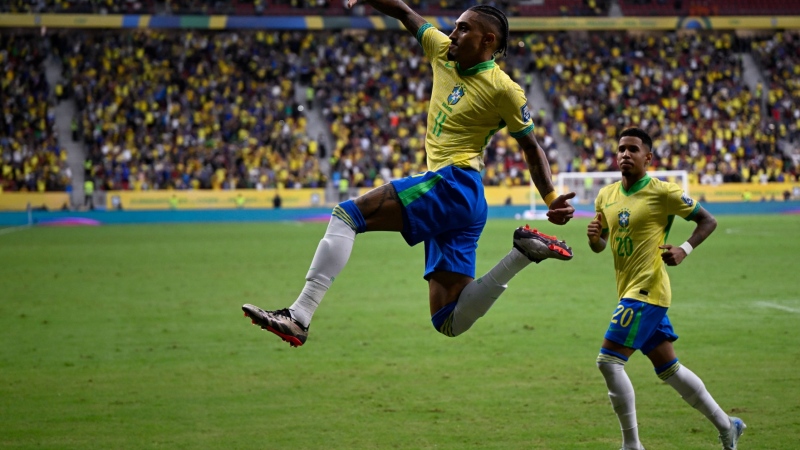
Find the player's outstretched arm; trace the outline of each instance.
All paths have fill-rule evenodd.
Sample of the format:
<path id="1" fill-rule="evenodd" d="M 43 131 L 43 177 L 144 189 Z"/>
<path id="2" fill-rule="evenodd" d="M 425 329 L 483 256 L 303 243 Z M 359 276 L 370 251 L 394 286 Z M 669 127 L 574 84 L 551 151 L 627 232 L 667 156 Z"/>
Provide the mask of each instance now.
<path id="1" fill-rule="evenodd" d="M 662 259 L 667 265 L 672 266 L 680 264 L 691 251 L 707 239 L 715 229 L 717 225 L 716 219 L 706 210 L 701 205 L 691 219 L 697 224 L 690 237 L 685 243 L 677 247 L 667 244 L 660 246 L 661 249 L 666 250 L 662 254 Z"/>
<path id="2" fill-rule="evenodd" d="M 420 27 L 427 23 L 425 19 L 413 10 L 401 0 L 360 0 L 361 2 L 369 5 L 385 15 L 392 17 L 400 21 L 409 32 L 416 37 L 418 31 Z M 359 2 L 359 0 L 348 0 L 348 7 L 351 8 Z"/>
<path id="3" fill-rule="evenodd" d="M 602 213 L 598 213 L 595 217 L 589 224 L 587 229 L 587 233 L 590 248 L 596 253 L 602 252 L 606 247 L 608 232 L 603 232 L 602 221 L 601 223 Z"/>
<path id="4" fill-rule="evenodd" d="M 548 219 L 551 223 L 562 225 L 567 223 L 573 216 L 575 209 L 568 201 L 576 196 L 574 192 L 572 192 L 558 196 L 552 183 L 551 173 L 549 163 L 545 153 L 532 133 L 516 139 L 523 150 L 533 182 L 540 194 L 547 204 L 549 209 L 547 213 Z"/>

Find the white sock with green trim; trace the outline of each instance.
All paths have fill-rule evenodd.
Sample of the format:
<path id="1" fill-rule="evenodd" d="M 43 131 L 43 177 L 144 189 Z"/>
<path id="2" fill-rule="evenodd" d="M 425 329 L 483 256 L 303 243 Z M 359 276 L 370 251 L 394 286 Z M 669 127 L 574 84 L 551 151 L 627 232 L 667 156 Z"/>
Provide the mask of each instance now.
<path id="1" fill-rule="evenodd" d="M 625 361 L 621 359 L 617 358 L 615 363 L 610 363 L 606 362 L 597 364 L 598 368 L 601 372 L 606 382 L 608 391 L 608 395 L 613 408 L 618 418 L 623 438 L 623 448 L 628 449 L 636 449 L 641 448 L 641 444 L 638 434 L 638 426 L 636 414 L 635 399 L 635 394 L 633 386 L 624 368 Z M 616 358 L 606 356 L 605 360 L 609 361 Z"/>
<path id="2" fill-rule="evenodd" d="M 452 330 L 454 337 L 466 331 L 491 308 L 494 303 L 505 290 L 509 281 L 518 273 L 530 264 L 530 260 L 517 250 L 512 249 L 499 263 L 483 276 L 474 280 L 464 288 L 453 311 Z"/>
<path id="3" fill-rule="evenodd" d="M 700 412 L 709 419 L 720 432 L 724 432 L 730 429 L 730 422 L 729 417 L 719 406 L 707 390 L 704 384 L 700 378 L 690 370 L 681 364 L 675 373 L 664 381 L 674 388 L 688 404 Z"/>
<path id="4" fill-rule="evenodd" d="M 334 280 L 345 266 L 350 256 L 354 243 L 356 232 L 342 220 L 336 217 L 331 217 L 328 227 L 318 246 L 306 277 L 306 283 L 299 296 L 290 308 L 292 317 L 303 326 L 308 327 L 314 313 L 322 299 Z"/>

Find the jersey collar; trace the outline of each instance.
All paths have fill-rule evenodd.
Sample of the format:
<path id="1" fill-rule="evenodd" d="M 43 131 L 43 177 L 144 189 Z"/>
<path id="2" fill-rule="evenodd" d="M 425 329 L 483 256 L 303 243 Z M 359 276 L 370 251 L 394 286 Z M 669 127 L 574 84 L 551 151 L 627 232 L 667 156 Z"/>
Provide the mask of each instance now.
<path id="1" fill-rule="evenodd" d="M 460 76 L 470 76 L 494 68 L 496 64 L 493 59 L 479 63 L 472 67 L 467 69 L 462 69 L 459 63 L 456 64 L 457 71 Z"/>
<path id="2" fill-rule="evenodd" d="M 620 190 L 624 195 L 629 196 L 641 190 L 650 182 L 651 178 L 649 175 L 645 174 L 645 176 L 634 184 L 629 190 L 626 190 L 620 182 Z"/>

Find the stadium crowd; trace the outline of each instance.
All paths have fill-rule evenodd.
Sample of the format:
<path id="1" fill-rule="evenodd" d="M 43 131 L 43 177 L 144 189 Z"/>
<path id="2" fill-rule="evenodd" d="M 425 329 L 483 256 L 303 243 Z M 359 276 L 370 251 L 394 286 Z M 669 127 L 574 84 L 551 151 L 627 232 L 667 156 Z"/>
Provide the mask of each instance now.
<path id="1" fill-rule="evenodd" d="M 233 0 L 229 1 L 217 0 L 8 0 L 0 3 L 0 12 L 21 13 L 120 14 L 182 14 L 201 15 L 210 14 L 243 15 L 354 15 L 377 14 L 369 7 L 345 8 L 343 0 Z M 477 4 L 491 4 L 503 9 L 510 16 L 582 16 L 607 15 L 610 1 L 606 0 L 562 0 L 523 4 L 519 2 L 507 0 L 407 0 L 408 4 L 424 15 L 455 14 Z"/>
<path id="2" fill-rule="evenodd" d="M 71 174 L 66 164 L 66 152 L 61 151 L 54 128 L 53 103 L 45 73 L 44 62 L 48 52 L 42 40 L 31 34 L 0 33 L 0 65 L 3 69 L 0 79 L 0 107 L 2 111 L 2 124 L 0 128 L 0 191 L 28 191 L 35 192 L 68 190 Z"/>
<path id="3" fill-rule="evenodd" d="M 82 31 L 70 30 L 52 34 L 52 53 L 63 61 L 65 85 L 57 97 L 75 100 L 78 112 L 73 122 L 73 134 L 87 150 L 86 173 L 99 189 L 206 189 L 322 186 L 343 181 L 351 187 L 369 187 L 425 169 L 424 134 L 431 73 L 415 38 L 403 32 L 332 32 Z M 636 34 L 621 32 L 512 34 L 509 56 L 498 63 L 529 92 L 533 72 L 538 72 L 556 117 L 534 110 L 537 138 L 549 154 L 553 172 L 615 170 L 615 136 L 622 128 L 636 124 L 654 134 L 657 168 L 689 170 L 694 181 L 705 183 L 796 180 L 800 162 L 797 35 L 782 33 L 747 41 L 725 32 Z M 1 61 L 8 67 L 3 83 L 5 119 L 17 121 L 0 135 L 5 172 L 15 162 L 21 177 L 3 177 L 4 190 L 65 190 L 64 152 L 59 151 L 47 105 L 53 97 L 43 75 L 43 51 L 32 36 L 21 52 L 20 42 L 5 36 Z M 529 175 L 517 143 L 501 130 L 486 147 L 484 180 L 487 185 L 528 185 Z M 744 81 L 739 51 L 751 49 L 769 82 L 752 93 Z M 306 107 L 320 114 L 333 141 L 309 134 Z M 574 149 L 556 147 L 556 130 L 573 144 L 576 156 L 564 167 L 558 167 L 558 153 Z M 42 132 L 21 132 L 21 122 Z M 35 113 L 39 121 L 25 120 Z"/>
<path id="4" fill-rule="evenodd" d="M 762 104 L 759 92 L 753 93 L 744 82 L 737 38 L 729 32 L 679 34 L 675 33 L 636 35 L 619 32 L 597 32 L 578 39 L 565 33 L 530 36 L 534 60 L 544 79 L 545 89 L 561 126 L 579 152 L 567 171 L 593 171 L 616 170 L 614 154 L 617 133 L 626 127 L 637 126 L 647 130 L 654 136 L 655 167 L 671 170 L 688 170 L 695 181 L 708 184 L 741 181 L 780 181 L 797 178 L 797 165 L 779 144 L 789 136 L 785 122 L 769 115 Z"/>
<path id="5" fill-rule="evenodd" d="M 295 99 L 295 80 L 310 68 L 300 55 L 308 51 L 310 34 L 302 33 L 212 33 L 140 31 L 128 34 L 105 32 L 72 34 L 59 40 L 69 44 L 58 47 L 79 113 L 75 129 L 88 152 L 87 171 L 100 189 L 191 189 L 254 188 L 281 186 L 314 187 L 324 184 L 326 178 L 319 167 L 318 143 L 305 134 L 306 118 Z"/>

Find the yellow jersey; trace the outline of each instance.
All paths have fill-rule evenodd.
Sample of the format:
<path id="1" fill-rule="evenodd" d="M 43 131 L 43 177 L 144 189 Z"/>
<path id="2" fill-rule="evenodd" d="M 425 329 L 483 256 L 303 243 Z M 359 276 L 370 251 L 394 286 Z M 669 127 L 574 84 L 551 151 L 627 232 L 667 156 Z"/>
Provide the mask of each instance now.
<path id="1" fill-rule="evenodd" d="M 483 150 L 497 131 L 508 125 L 510 135 L 516 138 L 523 137 L 533 131 L 534 127 L 524 90 L 496 65 L 495 60 L 489 60 L 467 69 L 461 68 L 456 62 L 448 60 L 446 55 L 452 40 L 427 22 L 418 30 L 417 37 L 431 63 L 433 75 L 433 85 L 427 120 L 427 129 L 425 142 L 428 170 L 435 171 L 450 165 L 482 171 L 484 167 Z"/>
<path id="2" fill-rule="evenodd" d="M 666 267 L 661 258 L 662 249 L 657 248 L 666 242 L 675 214 L 689 221 L 699 208 L 699 204 L 692 199 L 675 183 L 661 181 L 646 175 L 626 191 L 620 181 L 601 189 L 595 202 L 595 210 L 602 215 L 602 230 L 608 232 L 608 243 L 613 253 L 619 299 L 629 298 L 663 307 L 669 307 L 671 303 L 671 289 Z"/>

